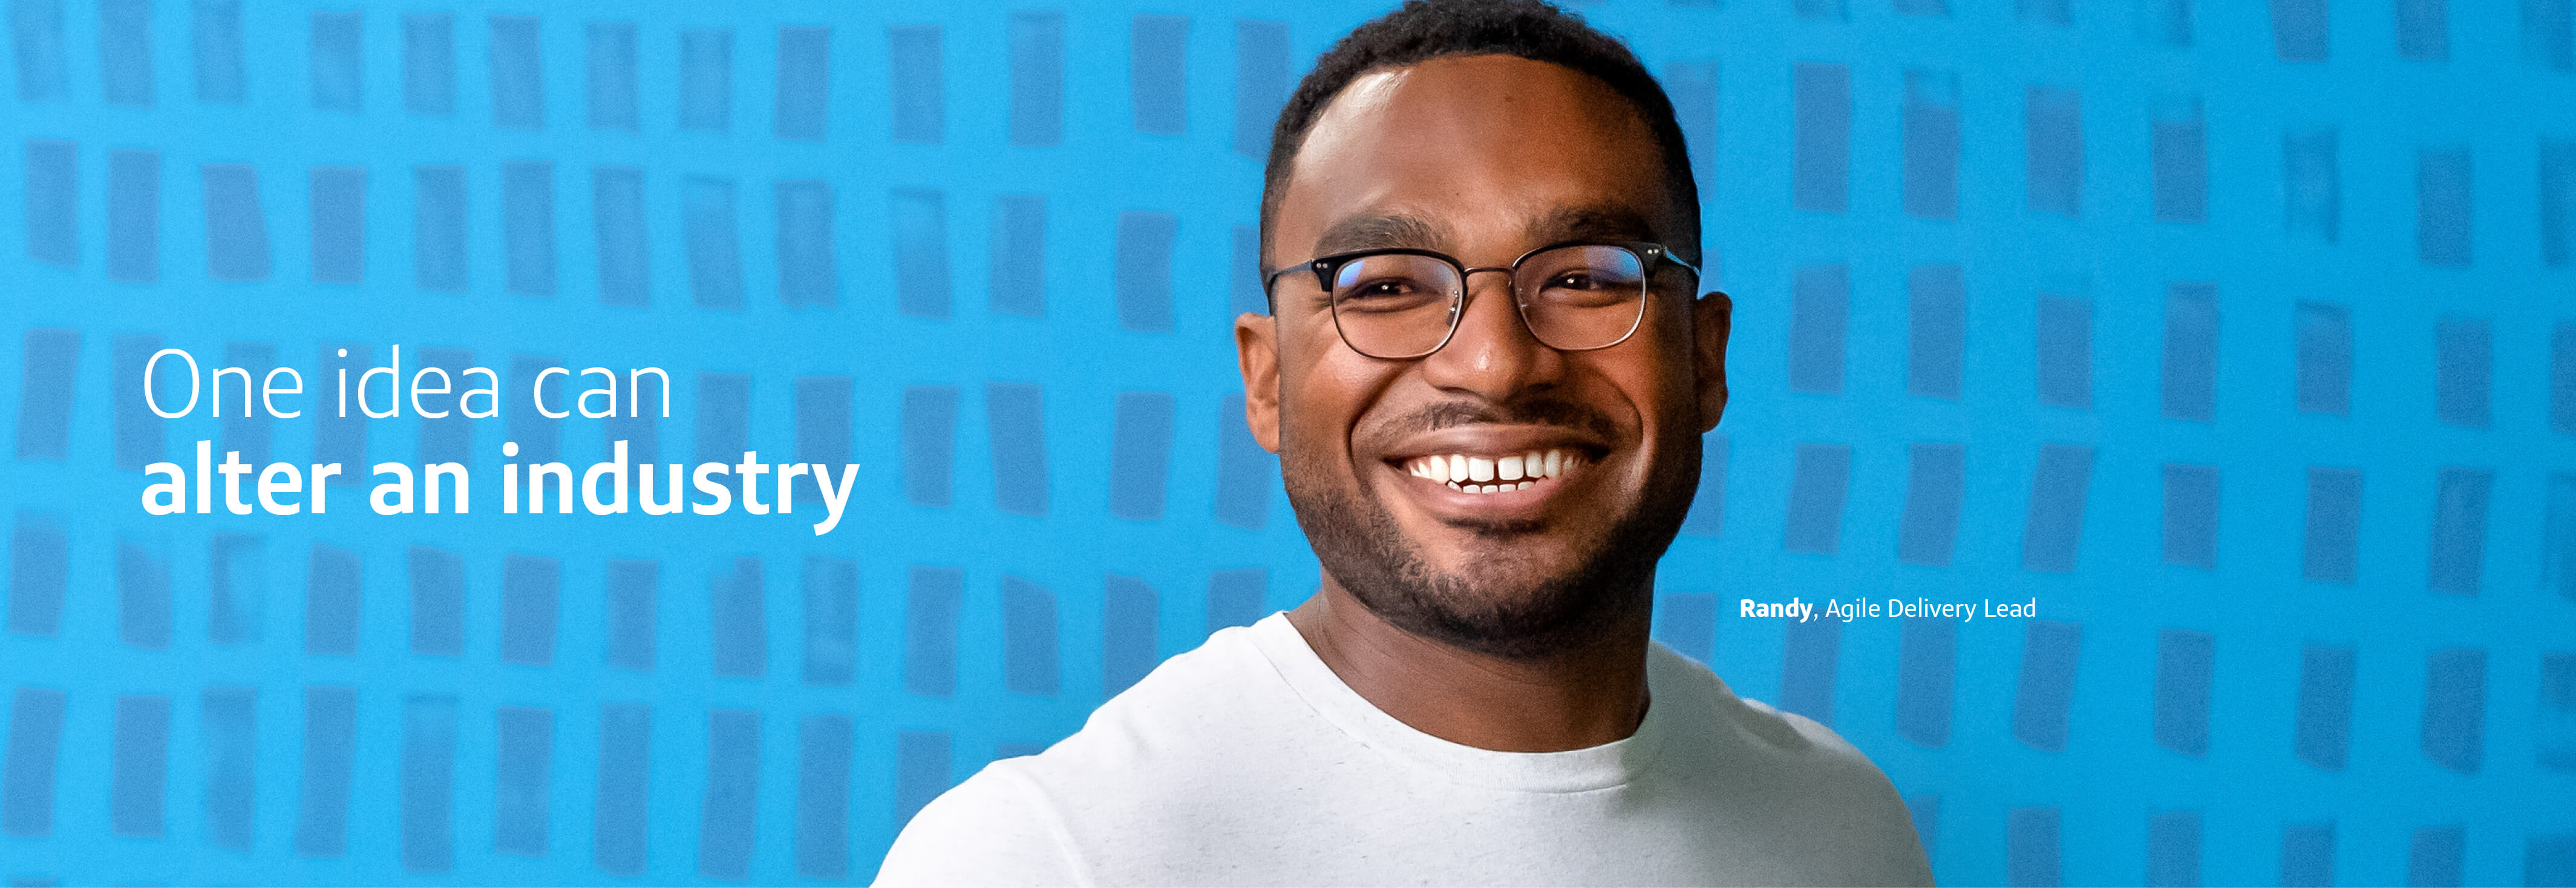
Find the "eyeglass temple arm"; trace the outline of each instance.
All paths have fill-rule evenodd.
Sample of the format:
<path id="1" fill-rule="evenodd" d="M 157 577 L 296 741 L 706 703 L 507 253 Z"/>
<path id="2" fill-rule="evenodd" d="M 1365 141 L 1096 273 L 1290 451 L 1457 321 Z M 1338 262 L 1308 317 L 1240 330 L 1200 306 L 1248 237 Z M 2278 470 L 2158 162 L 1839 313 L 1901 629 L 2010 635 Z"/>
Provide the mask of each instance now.
<path id="1" fill-rule="evenodd" d="M 1699 265 L 1682 259 L 1669 248 L 1659 245 L 1648 245 L 1656 255 L 1688 270 L 1696 277 L 1701 276 L 1702 271 Z"/>

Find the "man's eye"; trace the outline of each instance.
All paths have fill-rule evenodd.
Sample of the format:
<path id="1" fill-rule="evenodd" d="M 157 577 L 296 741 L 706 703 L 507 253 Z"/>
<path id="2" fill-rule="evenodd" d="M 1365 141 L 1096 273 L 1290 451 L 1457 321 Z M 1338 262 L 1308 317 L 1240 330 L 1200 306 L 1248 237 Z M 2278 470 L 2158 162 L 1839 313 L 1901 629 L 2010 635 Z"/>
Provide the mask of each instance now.
<path id="1" fill-rule="evenodd" d="M 1635 274 L 1615 270 L 1593 269 L 1577 269 L 1557 273 L 1550 277 L 1541 289 L 1546 291 L 1593 292 L 1608 290 L 1626 290 L 1639 287 L 1641 282 Z"/>
<path id="2" fill-rule="evenodd" d="M 1346 293 L 1346 298 L 1358 298 L 1400 296 L 1417 292 L 1417 288 L 1412 282 L 1398 279 L 1386 279 L 1363 282 Z"/>

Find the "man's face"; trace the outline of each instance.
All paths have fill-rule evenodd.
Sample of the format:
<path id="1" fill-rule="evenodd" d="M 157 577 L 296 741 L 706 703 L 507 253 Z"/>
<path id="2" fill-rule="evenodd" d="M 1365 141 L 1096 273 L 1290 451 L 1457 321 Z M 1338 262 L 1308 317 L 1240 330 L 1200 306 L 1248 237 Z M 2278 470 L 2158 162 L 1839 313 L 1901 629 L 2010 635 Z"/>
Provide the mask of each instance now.
<path id="1" fill-rule="evenodd" d="M 1505 273 L 1474 273 L 1455 335 L 1436 353 L 1413 360 L 1380 360 L 1353 351 L 1337 333 L 1328 297 L 1305 270 L 1285 274 L 1274 289 L 1275 315 L 1237 321 L 1250 421 L 1258 439 L 1281 454 L 1286 490 L 1328 576 L 1375 613 L 1409 632 L 1504 656 L 1539 656 L 1644 603 L 1653 567 L 1678 527 L 1697 483 L 1700 434 L 1713 427 L 1724 404 L 1725 296 L 1692 300 L 1689 272 L 1660 262 L 1638 331 L 1611 348 L 1563 353 L 1536 341 L 1513 304 Z M 1451 57 L 1363 75 L 1331 102 L 1308 133 L 1273 214 L 1269 266 L 1295 267 L 1318 255 L 1397 247 L 1442 251 L 1471 267 L 1506 266 L 1532 249 L 1571 240 L 1658 242 L 1696 260 L 1696 232 L 1668 192 L 1657 144 L 1635 108 L 1600 81 L 1564 67 L 1510 56 Z M 1421 470 L 1431 460 L 1499 463 L 1518 457 L 1523 477 L 1500 492 L 1472 492 Z"/>

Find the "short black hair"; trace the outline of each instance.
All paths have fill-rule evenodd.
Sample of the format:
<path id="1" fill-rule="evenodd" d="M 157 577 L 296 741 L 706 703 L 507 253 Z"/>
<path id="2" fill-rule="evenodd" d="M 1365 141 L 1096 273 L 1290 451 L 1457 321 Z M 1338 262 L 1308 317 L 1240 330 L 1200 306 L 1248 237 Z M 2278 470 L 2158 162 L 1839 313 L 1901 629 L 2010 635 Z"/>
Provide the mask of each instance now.
<path id="1" fill-rule="evenodd" d="M 1667 189 L 1685 218 L 1688 242 L 1670 246 L 1694 260 L 1698 254 L 1699 204 L 1685 142 L 1668 95 L 1623 42 L 1588 25 L 1580 17 L 1539 0 L 1409 0 L 1402 7 L 1353 30 L 1319 58 L 1286 103 L 1275 126 L 1266 163 L 1260 221 L 1261 274 L 1267 278 L 1273 216 L 1304 139 L 1323 110 L 1349 83 L 1368 72 L 1451 56 L 1506 55 L 1559 65 L 1599 79 L 1636 108 L 1660 148 Z"/>

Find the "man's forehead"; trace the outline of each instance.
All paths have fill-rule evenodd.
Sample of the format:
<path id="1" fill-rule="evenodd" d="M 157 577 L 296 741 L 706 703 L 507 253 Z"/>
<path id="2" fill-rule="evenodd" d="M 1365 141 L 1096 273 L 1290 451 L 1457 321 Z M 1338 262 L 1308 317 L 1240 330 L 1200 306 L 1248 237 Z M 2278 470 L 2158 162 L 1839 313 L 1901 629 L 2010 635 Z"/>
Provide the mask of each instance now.
<path id="1" fill-rule="evenodd" d="M 1574 238 L 1652 238 L 1669 224 L 1659 150 L 1633 105 L 1593 77 L 1550 63 L 1507 55 L 1439 59 L 1363 75 L 1329 103 L 1301 145 L 1282 196 L 1282 251 L 1297 252 L 1302 233 L 1313 233 L 1317 254 L 1385 246 L 1443 248 L 1470 234 L 1506 234 L 1546 241 Z"/>
<path id="2" fill-rule="evenodd" d="M 1455 224 L 1439 211 L 1375 211 L 1364 209 L 1329 221 L 1317 240 L 1316 252 L 1320 255 L 1384 248 L 1416 248 L 1448 251 L 1458 249 L 1462 239 Z M 1533 212 L 1509 213 L 1518 217 L 1518 236 L 1534 246 L 1578 240 L 1648 240 L 1659 236 L 1654 224 L 1636 208 L 1616 203 L 1592 203 L 1539 208 Z"/>

